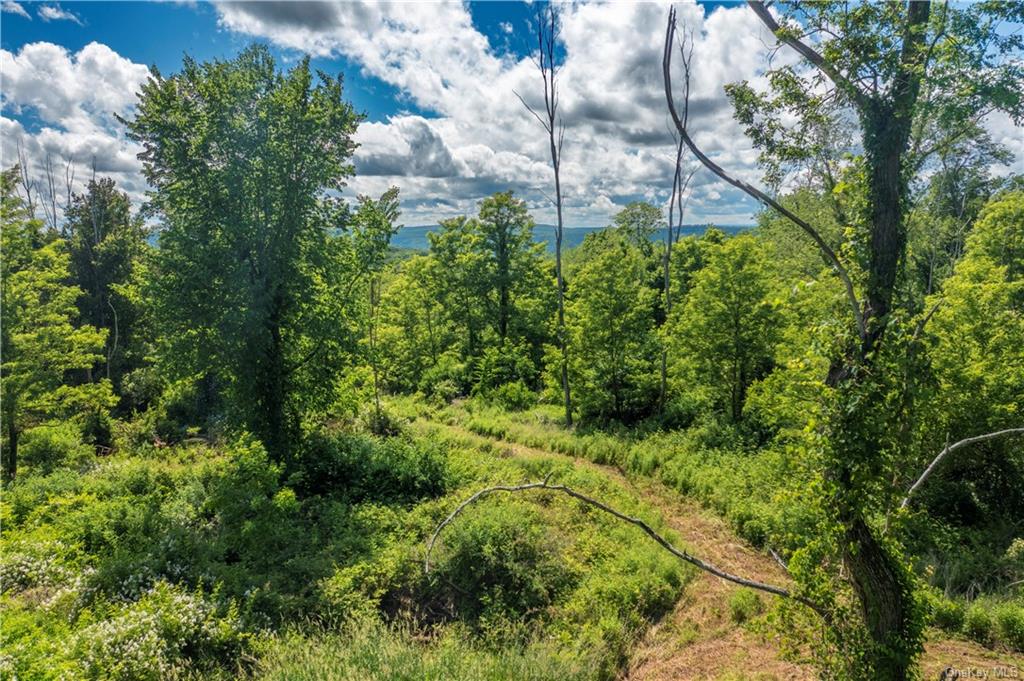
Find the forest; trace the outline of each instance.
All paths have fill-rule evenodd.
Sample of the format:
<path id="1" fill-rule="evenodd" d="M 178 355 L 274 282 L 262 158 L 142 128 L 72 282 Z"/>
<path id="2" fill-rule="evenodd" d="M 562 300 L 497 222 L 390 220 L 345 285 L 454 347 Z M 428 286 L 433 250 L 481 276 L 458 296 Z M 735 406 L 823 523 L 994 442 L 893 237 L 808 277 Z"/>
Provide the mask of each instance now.
<path id="1" fill-rule="evenodd" d="M 759 178 L 738 175 L 698 143 L 703 110 L 691 95 L 695 45 L 692 29 L 668 6 L 653 73 L 675 158 L 668 201 L 632 201 L 576 246 L 564 247 L 562 153 L 571 147 L 560 114 L 560 5 L 538 4 L 532 34 L 535 92 L 517 92 L 508 105 L 530 120 L 548 152 L 546 186 L 559 224 L 542 232 L 514 187 L 482 198 L 474 213 L 440 220 L 423 250 L 393 248 L 402 220 L 402 187 L 353 198 L 355 135 L 363 120 L 342 77 L 279 59 L 257 42 L 227 59 L 184 59 L 176 73 L 152 72 L 120 125 L 138 146 L 148 192 L 142 206 L 94 166 L 81 190 L 60 190 L 67 169 L 22 153 L 1 171 L 2 485 L 0 504 L 0 677 L 14 679 L 859 679 L 1015 678 L 1024 671 L 1024 167 L 983 124 L 994 111 L 1024 124 L 1024 5 L 1013 2 L 749 2 L 746 8 L 793 57 L 754 80 L 720 84 L 758 157 Z M 755 226 L 682 236 L 693 182 L 706 173 L 758 203 Z M 32 179 L 45 163 L 49 184 Z"/>

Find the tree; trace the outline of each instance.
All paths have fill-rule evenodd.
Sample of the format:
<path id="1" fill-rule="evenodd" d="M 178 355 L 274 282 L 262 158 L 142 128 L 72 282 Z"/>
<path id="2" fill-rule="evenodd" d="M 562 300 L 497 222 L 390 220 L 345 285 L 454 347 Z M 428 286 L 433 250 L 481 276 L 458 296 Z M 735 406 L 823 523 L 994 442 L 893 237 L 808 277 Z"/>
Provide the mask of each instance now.
<path id="1" fill-rule="evenodd" d="M 510 324 L 516 324 L 516 295 L 540 268 L 540 245 L 533 243 L 532 235 L 534 223 L 527 210 L 524 201 L 513 198 L 512 191 L 496 194 L 483 200 L 480 206 L 478 222 L 485 261 L 485 286 L 493 298 L 495 306 L 494 327 L 502 342 L 509 336 Z"/>
<path id="2" fill-rule="evenodd" d="M 625 238 L 643 253 L 647 258 L 653 254 L 653 240 L 656 234 L 665 227 L 665 220 L 662 211 L 655 206 L 645 201 L 636 201 L 628 204 L 613 217 L 613 226 L 622 232 Z"/>
<path id="3" fill-rule="evenodd" d="M 646 261 L 638 248 L 616 230 L 605 230 L 587 236 L 580 248 L 582 259 L 570 277 L 569 302 L 570 376 L 576 388 L 577 403 L 582 419 L 630 421 L 646 415 L 657 399 L 657 353 L 653 309 L 658 294 L 645 283 Z"/>
<path id="4" fill-rule="evenodd" d="M 475 299 L 482 299 L 485 294 L 486 263 L 479 225 L 474 218 L 460 217 L 440 221 L 438 232 L 428 233 L 431 260 L 426 273 L 436 285 L 438 299 L 443 303 L 446 313 L 459 331 L 463 355 L 474 356 L 480 352 L 482 343 L 481 338 L 486 321 L 485 312 Z"/>
<path id="5" fill-rule="evenodd" d="M 748 3 L 763 24 L 805 61 L 806 69 L 782 68 L 769 73 L 769 110 L 792 115 L 801 123 L 811 116 L 829 115 L 814 93 L 828 91 L 820 101 L 839 101 L 858 121 L 862 154 L 856 161 L 863 186 L 862 199 L 847 216 L 854 223 L 856 263 L 842 258 L 813 225 L 749 183 L 737 180 L 702 152 L 689 134 L 687 116 L 680 115 L 672 92 L 672 56 L 676 46 L 675 12 L 668 17 L 663 64 L 666 100 L 676 129 L 699 161 L 719 177 L 780 214 L 809 236 L 842 282 L 856 329 L 833 358 L 826 379 L 832 395 L 823 472 L 842 559 L 856 598 L 866 643 L 857 654 L 845 656 L 858 675 L 891 680 L 905 680 L 921 647 L 922 620 L 914 602 L 914 579 L 893 545 L 883 538 L 871 512 L 887 502 L 877 491 L 882 481 L 892 480 L 894 460 L 882 445 L 893 425 L 887 395 L 892 386 L 885 339 L 896 331 L 899 275 L 906 260 L 908 183 L 913 170 L 921 166 L 921 157 L 951 141 L 941 136 L 926 143 L 914 132 L 933 128 L 914 125 L 923 120 L 971 120 L 997 107 L 1019 121 L 1024 115 L 1021 84 L 1024 67 L 1014 55 L 1022 46 L 1021 37 L 998 31 L 999 18 L 1021 19 L 1021 7 L 998 3 L 981 3 L 962 8 L 946 4 L 933 13 L 931 2 L 887 3 L 792 3 L 770 10 L 765 2 Z M 761 118 L 740 110 L 756 145 L 782 163 L 794 163 L 774 118 Z M 748 90 L 741 102 L 753 109 L 763 100 Z M 689 61 L 683 48 L 683 67 L 688 81 Z"/>
<path id="6" fill-rule="evenodd" d="M 86 410 L 105 410 L 113 406 L 109 380 L 80 387 L 64 383 L 66 372 L 89 368 L 101 358 L 106 333 L 88 325 L 74 326 L 78 313 L 75 300 L 82 295 L 81 289 L 65 284 L 69 277 L 69 260 L 64 241 L 57 239 L 42 239 L 40 222 L 32 218 L 15 191 L 18 171 L 16 167 L 0 175 L 0 235 L 3 255 L 0 276 L 0 305 L 3 309 L 1 382 L 4 437 L 3 475 L 11 480 L 17 473 L 19 437 L 25 429 L 54 417 L 68 417 Z"/>
<path id="7" fill-rule="evenodd" d="M 673 309 L 672 280 L 673 248 L 678 240 L 681 230 L 685 213 L 685 208 L 689 198 L 687 191 L 691 180 L 699 166 L 695 166 L 684 175 L 682 164 L 682 157 L 684 146 L 682 140 L 676 140 L 677 149 L 672 189 L 669 201 L 669 213 L 663 253 L 663 301 L 665 322 L 671 318 Z M 659 400 L 663 410 L 666 403 L 668 388 L 668 355 L 667 346 L 663 343 L 661 362 L 661 383 Z M 675 223 L 678 208 L 678 224 Z"/>
<path id="8" fill-rule="evenodd" d="M 1024 191 L 999 193 L 982 211 L 967 240 L 965 255 L 926 306 L 935 311 L 927 329 L 926 352 L 931 389 L 920 398 L 919 410 L 924 414 L 917 425 L 925 454 L 940 450 L 950 440 L 1024 425 L 1024 352 L 1024 317 L 1020 314 L 1024 306 Z M 937 469 L 922 498 L 944 518 L 955 505 L 964 522 L 973 517 L 978 525 L 984 517 L 990 524 L 1011 523 L 1024 511 L 1024 458 L 1012 439 L 999 439 L 971 449 L 971 454 L 954 454 Z M 930 456 L 917 456 L 913 470 L 923 470 Z M 901 476 L 901 493 L 913 481 Z"/>
<path id="9" fill-rule="evenodd" d="M 678 347 L 674 354 L 691 370 L 686 373 L 691 384 L 703 384 L 734 422 L 741 421 L 748 387 L 771 370 L 774 348 L 780 333 L 780 317 L 772 302 L 771 283 L 763 255 L 754 236 L 736 236 L 712 251 L 707 264 L 694 275 L 692 288 L 685 299 L 684 308 L 668 334 Z"/>
<path id="10" fill-rule="evenodd" d="M 374 404 L 375 409 L 373 423 L 375 432 L 382 427 L 383 421 L 380 400 L 381 391 L 380 358 L 377 335 L 380 286 L 379 273 L 388 250 L 391 239 L 400 226 L 395 224 L 400 214 L 397 187 L 391 187 L 378 201 L 364 195 L 358 198 L 359 206 L 353 220 L 352 238 L 353 246 L 352 253 L 353 257 L 352 272 L 364 272 L 369 276 L 368 287 L 368 307 L 366 341 L 373 376 Z"/>
<path id="11" fill-rule="evenodd" d="M 163 366 L 172 378 L 196 378 L 214 383 L 229 397 L 229 423 L 257 434 L 276 458 L 283 459 L 291 449 L 302 411 L 330 403 L 343 357 L 354 347 L 356 330 L 346 326 L 344 306 L 352 304 L 352 287 L 358 279 L 349 256 L 360 245 L 346 233 L 347 209 L 336 195 L 353 171 L 351 159 L 358 116 L 343 98 L 342 80 L 312 73 L 308 57 L 283 74 L 265 47 L 254 45 L 234 59 L 200 64 L 186 57 L 181 73 L 167 78 L 156 72 L 142 88 L 136 117 L 126 122 L 132 138 L 143 146 L 144 174 L 154 189 L 150 202 L 165 222 L 154 269 L 153 296 Z"/>
<path id="12" fill-rule="evenodd" d="M 568 372 L 567 338 L 564 311 L 565 286 L 563 274 L 562 249 L 564 231 L 563 226 L 563 206 L 560 176 L 562 146 L 564 139 L 564 125 L 558 111 L 557 68 L 555 64 L 555 45 L 557 40 L 558 26 L 554 4 L 548 3 L 537 7 L 537 30 L 538 52 L 535 61 L 543 80 L 545 109 L 543 117 L 516 92 L 517 96 L 526 108 L 541 124 L 547 134 L 555 184 L 555 201 L 557 220 L 555 238 L 555 261 L 557 296 L 557 318 L 556 335 L 561 357 L 560 375 L 566 426 L 571 426 L 573 422 L 573 411 Z"/>
<path id="13" fill-rule="evenodd" d="M 96 328 L 106 330 L 107 342 L 104 354 L 104 375 L 118 387 L 123 374 L 137 364 L 139 358 L 129 356 L 135 345 L 135 324 L 138 313 L 120 288 L 129 283 L 138 260 L 146 248 L 144 226 L 141 219 L 130 215 L 130 204 L 127 194 L 118 191 L 111 178 L 89 181 L 85 194 L 74 195 L 65 214 L 65 227 L 68 237 L 72 281 L 85 292 L 77 301 L 82 322 Z"/>

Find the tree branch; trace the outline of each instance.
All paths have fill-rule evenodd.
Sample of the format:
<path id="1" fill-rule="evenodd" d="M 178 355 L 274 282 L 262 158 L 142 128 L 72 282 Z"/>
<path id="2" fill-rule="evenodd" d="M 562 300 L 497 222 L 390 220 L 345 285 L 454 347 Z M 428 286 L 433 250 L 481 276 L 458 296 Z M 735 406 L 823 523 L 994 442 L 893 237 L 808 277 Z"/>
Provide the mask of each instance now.
<path id="1" fill-rule="evenodd" d="M 851 278 L 835 252 L 812 226 L 763 192 L 743 181 L 732 177 L 698 148 L 688 133 L 686 122 L 679 116 L 672 92 L 671 64 L 673 41 L 676 29 L 676 16 L 675 9 L 671 8 L 669 13 L 663 57 L 663 75 L 665 92 L 670 115 L 681 137 L 695 157 L 708 169 L 721 179 L 752 197 L 764 205 L 773 209 L 799 227 L 810 236 L 843 283 L 850 306 L 856 322 L 859 336 L 862 340 L 868 338 L 863 312 L 855 292 Z M 689 67 L 684 57 L 684 67 L 687 82 L 689 79 Z"/>
<path id="2" fill-rule="evenodd" d="M 560 484 L 549 484 L 550 472 L 544 481 L 512 486 L 494 486 L 480 490 L 458 505 L 453 512 L 438 525 L 429 541 L 424 561 L 425 574 L 430 572 L 430 557 L 440 533 L 450 524 L 472 503 L 490 494 L 498 492 L 513 493 L 536 489 L 550 490 L 562 493 L 574 498 L 639 528 L 653 540 L 677 558 L 726 581 L 793 600 L 809 607 L 827 622 L 831 620 L 831 615 L 825 608 L 802 596 L 796 594 L 784 588 L 744 578 L 727 572 L 691 554 L 676 547 L 642 520 L 625 514 L 593 498 Z"/>
<path id="3" fill-rule="evenodd" d="M 755 0 L 748 0 L 748 5 L 754 12 L 765 26 L 780 40 L 791 47 L 826 76 L 841 90 L 853 99 L 856 104 L 861 105 L 865 103 L 866 97 L 857 85 L 847 78 L 828 62 L 815 50 L 795 37 L 785 35 L 783 29 L 771 14 L 766 3 Z M 783 35 L 779 36 L 782 30 Z"/>
<path id="4" fill-rule="evenodd" d="M 1018 427 L 966 438 L 944 448 L 934 459 L 908 491 L 900 506 L 901 510 L 909 505 L 911 496 L 918 490 L 944 459 L 948 455 L 954 451 L 968 445 L 1007 435 L 1024 434 L 1024 427 Z"/>

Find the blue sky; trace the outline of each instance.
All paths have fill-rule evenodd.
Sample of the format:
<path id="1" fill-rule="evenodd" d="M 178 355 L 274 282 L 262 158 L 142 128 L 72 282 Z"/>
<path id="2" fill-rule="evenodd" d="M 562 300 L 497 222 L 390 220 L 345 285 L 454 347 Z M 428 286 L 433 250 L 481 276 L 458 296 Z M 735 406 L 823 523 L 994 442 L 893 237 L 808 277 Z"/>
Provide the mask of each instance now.
<path id="1" fill-rule="evenodd" d="M 145 189 L 132 146 L 111 114 L 130 114 L 134 92 L 152 65 L 164 73 L 176 72 L 185 53 L 199 60 L 229 58 L 255 40 L 269 45 L 284 68 L 308 51 L 318 69 L 345 74 L 347 98 L 367 117 L 358 134 L 357 177 L 350 183 L 351 193 L 377 194 L 393 184 L 401 188 L 405 224 L 428 224 L 445 217 L 474 212 L 478 201 L 491 192 L 512 189 L 527 200 L 538 222 L 552 222 L 550 163 L 542 131 L 513 96 L 518 91 L 536 104 L 541 85 L 529 58 L 535 40 L 530 23 L 536 8 L 524 2 L 382 4 L 349 2 L 336 4 L 77 2 L 5 2 L 0 27 L 0 46 L 4 51 L 3 162 L 8 165 L 17 157 L 10 140 L 20 145 L 38 174 L 46 154 L 87 166 L 93 158 L 140 203 Z M 562 6 L 563 111 L 568 125 L 563 164 L 567 225 L 602 226 L 629 200 L 645 199 L 664 205 L 670 189 L 672 145 L 654 76 L 660 67 L 660 39 L 666 5 Z M 689 222 L 749 223 L 756 206 L 709 175 L 695 185 Z M 749 149 L 735 148 L 736 132 L 717 134 L 731 120 L 719 88 L 709 125 L 710 142 L 748 172 L 753 168 Z M 714 41 L 722 51 L 735 28 L 757 41 L 757 25 L 741 5 L 725 2 Z M 715 3 L 689 6 L 694 21 L 703 24 L 718 7 Z M 757 68 L 748 51 L 741 67 L 726 55 L 724 65 L 739 74 Z"/>
<path id="2" fill-rule="evenodd" d="M 176 72 L 185 53 L 199 60 L 231 57 L 254 40 L 270 46 L 284 69 L 304 52 L 312 55 L 316 67 L 345 76 L 347 98 L 368 117 L 357 132 L 356 175 L 348 191 L 376 195 L 395 184 L 401 188 L 404 224 L 429 224 L 446 217 L 474 212 L 480 198 L 510 188 L 527 201 L 538 222 L 553 223 L 550 162 L 545 135 L 515 97 L 516 92 L 540 106 L 541 81 L 529 57 L 535 39 L 530 24 L 535 8 L 523 2 L 376 3 L 353 0 L 340 3 L 66 2 L 3 2 L 0 18 L 0 71 L 3 77 L 0 158 L 5 166 L 15 162 L 19 145 L 37 175 L 47 154 L 86 167 L 95 159 L 99 172 L 112 176 L 139 203 L 145 192 L 135 148 L 113 115 L 131 116 L 135 93 L 153 65 L 164 73 Z M 674 154 L 661 87 L 660 60 L 667 3 L 592 3 L 560 4 L 561 111 L 566 125 L 562 175 L 568 226 L 604 226 L 628 201 L 642 199 L 664 206 L 670 190 Z M 724 167 L 751 183 L 761 180 L 755 153 L 733 119 L 722 86 L 744 78 L 758 84 L 773 40 L 743 3 L 678 3 L 681 18 L 694 30 L 698 45 L 692 97 L 699 117 L 691 127 L 699 144 Z M 750 224 L 757 208 L 749 199 L 701 169 L 694 177 L 687 223 Z M 774 57 L 776 66 L 793 57 L 783 50 Z M 1019 130 L 1003 129 L 1003 137 L 1019 137 Z"/>

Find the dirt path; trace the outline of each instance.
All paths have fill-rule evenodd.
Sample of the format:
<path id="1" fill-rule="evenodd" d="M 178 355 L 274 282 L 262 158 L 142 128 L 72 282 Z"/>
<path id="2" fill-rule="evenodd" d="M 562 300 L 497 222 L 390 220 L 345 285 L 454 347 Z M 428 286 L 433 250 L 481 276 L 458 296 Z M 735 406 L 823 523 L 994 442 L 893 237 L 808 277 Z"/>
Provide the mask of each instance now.
<path id="1" fill-rule="evenodd" d="M 812 667 L 782 660 L 777 643 L 733 621 L 729 612 L 729 597 L 743 588 L 702 572 L 686 589 L 672 613 L 653 625 L 634 649 L 623 678 L 632 681 L 680 681 L 692 679 L 779 681 L 809 680 L 816 678 Z M 665 521 L 695 555 L 729 572 L 764 582 L 784 586 L 789 582 L 788 575 L 773 559 L 748 546 L 731 531 L 726 522 L 689 499 L 651 479 L 629 479 L 616 468 L 596 464 L 586 460 L 477 434 L 461 426 L 432 421 L 423 422 L 450 432 L 462 440 L 501 446 L 509 455 L 571 458 L 576 465 L 598 470 L 615 480 L 660 511 Z M 921 661 L 924 680 L 935 679 L 948 667 L 986 671 L 993 679 L 998 668 L 1014 669 L 1024 679 L 1024 657 L 991 651 L 973 642 L 937 638 L 926 643 L 926 651 Z M 759 594 L 763 602 L 774 596 Z"/>

